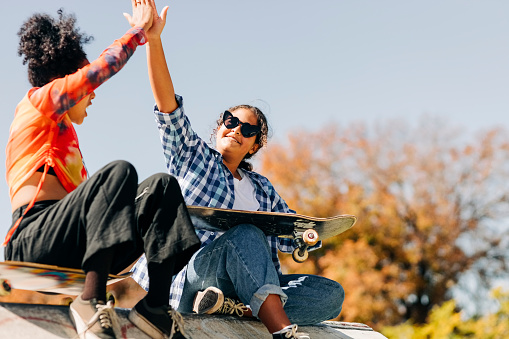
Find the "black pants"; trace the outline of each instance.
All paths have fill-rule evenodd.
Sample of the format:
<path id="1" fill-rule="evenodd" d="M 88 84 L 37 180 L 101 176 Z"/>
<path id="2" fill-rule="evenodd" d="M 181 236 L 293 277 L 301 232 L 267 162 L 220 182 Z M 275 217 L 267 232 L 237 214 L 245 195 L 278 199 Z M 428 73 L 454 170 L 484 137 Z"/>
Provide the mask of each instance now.
<path id="1" fill-rule="evenodd" d="M 89 270 L 88 260 L 103 249 L 115 248 L 112 269 L 113 274 L 119 272 L 131 264 L 145 251 L 148 262 L 160 263 L 169 259 L 175 261 L 175 273 L 185 266 L 194 252 L 199 249 L 200 243 L 190 219 L 177 180 L 168 174 L 154 174 L 139 185 L 136 171 L 132 165 L 124 161 L 115 161 L 104 167 L 61 200 L 39 202 L 27 213 L 5 249 L 5 259 L 40 263 Z M 22 215 L 27 206 L 23 206 L 13 213 L 13 223 Z"/>

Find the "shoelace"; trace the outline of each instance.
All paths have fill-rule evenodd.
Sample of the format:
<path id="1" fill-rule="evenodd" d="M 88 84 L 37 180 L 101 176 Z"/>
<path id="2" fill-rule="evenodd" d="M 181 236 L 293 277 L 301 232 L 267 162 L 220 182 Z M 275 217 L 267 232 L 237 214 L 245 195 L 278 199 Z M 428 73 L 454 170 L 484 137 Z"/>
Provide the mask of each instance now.
<path id="1" fill-rule="evenodd" d="M 236 313 L 239 317 L 243 316 L 244 312 L 248 311 L 248 308 L 242 303 L 229 298 L 225 298 L 225 300 L 223 304 L 219 310 L 214 313 L 228 314 L 232 314 Z"/>
<path id="2" fill-rule="evenodd" d="M 179 332 L 184 336 L 185 336 L 184 329 L 184 321 L 182 315 L 177 311 L 170 308 L 167 311 L 169 315 L 172 320 L 172 325 L 171 332 L 169 337 L 171 338 L 175 333 Z"/>
<path id="3" fill-rule="evenodd" d="M 297 333 L 298 326 L 297 324 L 293 324 L 291 327 L 291 328 L 292 329 L 285 333 L 285 337 L 287 338 L 308 339 L 310 338 L 308 334 L 306 333 Z"/>
<path id="4" fill-rule="evenodd" d="M 114 303 L 110 299 L 106 305 L 96 304 L 97 311 L 88 322 L 87 326 L 83 332 L 77 335 L 81 338 L 81 335 L 87 332 L 91 328 L 92 328 L 97 321 L 99 321 L 101 327 L 108 329 L 113 327 L 113 317 L 110 312 L 114 312 Z"/>
<path id="5" fill-rule="evenodd" d="M 101 305 L 99 304 L 95 306 L 98 310 L 97 314 L 98 314 L 101 327 L 106 328 L 112 328 L 113 326 L 113 320 L 111 315 L 110 312 L 114 312 L 114 303 L 111 301 L 107 301 L 109 302 L 105 305 Z"/>
<path id="6" fill-rule="evenodd" d="M 291 330 L 285 333 L 285 337 L 288 338 L 292 338 L 296 337 L 297 333 L 297 329 L 298 327 L 295 323 L 293 326 L 292 324 Z"/>

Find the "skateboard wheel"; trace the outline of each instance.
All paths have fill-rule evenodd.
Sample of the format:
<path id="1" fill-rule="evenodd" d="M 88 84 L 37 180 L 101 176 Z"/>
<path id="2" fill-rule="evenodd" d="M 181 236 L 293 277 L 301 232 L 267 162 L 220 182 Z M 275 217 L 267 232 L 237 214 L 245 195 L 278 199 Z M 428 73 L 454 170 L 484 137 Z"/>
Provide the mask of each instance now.
<path id="1" fill-rule="evenodd" d="M 65 297 L 60 300 L 60 305 L 66 306 L 70 306 L 70 304 L 75 300 L 71 297 Z"/>
<path id="2" fill-rule="evenodd" d="M 318 241 L 319 240 L 319 236 L 317 231 L 313 229 L 307 229 L 303 234 L 302 238 L 307 245 L 311 246 L 315 245 Z"/>
<path id="3" fill-rule="evenodd" d="M 0 296 L 6 296 L 10 294 L 12 289 L 10 284 L 8 280 L 2 279 L 0 279 Z"/>
<path id="4" fill-rule="evenodd" d="M 115 306 L 116 300 L 116 299 L 113 293 L 109 291 L 108 291 L 106 295 L 107 302 L 108 301 L 112 301 Z"/>
<path id="5" fill-rule="evenodd" d="M 295 262 L 300 263 L 302 263 L 307 260 L 307 259 L 309 255 L 308 251 L 305 249 L 301 251 L 301 249 L 297 248 L 293 251 L 292 256 Z"/>

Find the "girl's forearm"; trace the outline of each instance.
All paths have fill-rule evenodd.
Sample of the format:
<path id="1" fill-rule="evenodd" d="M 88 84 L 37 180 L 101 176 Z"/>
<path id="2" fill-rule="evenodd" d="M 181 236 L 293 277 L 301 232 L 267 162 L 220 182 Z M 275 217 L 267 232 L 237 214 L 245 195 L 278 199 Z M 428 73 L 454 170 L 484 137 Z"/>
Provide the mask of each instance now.
<path id="1" fill-rule="evenodd" d="M 175 93 L 170 73 L 166 61 L 161 39 L 151 39 L 147 45 L 147 53 L 148 75 L 155 101 L 160 112 L 169 113 L 173 112 L 178 106 L 175 97 Z"/>

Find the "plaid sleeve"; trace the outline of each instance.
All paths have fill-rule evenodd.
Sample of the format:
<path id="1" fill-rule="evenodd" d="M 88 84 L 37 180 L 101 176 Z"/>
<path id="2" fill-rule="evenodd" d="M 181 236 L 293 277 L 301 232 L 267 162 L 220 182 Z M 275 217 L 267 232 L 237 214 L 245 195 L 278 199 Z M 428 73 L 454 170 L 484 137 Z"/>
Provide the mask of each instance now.
<path id="1" fill-rule="evenodd" d="M 221 155 L 216 151 L 210 148 L 194 131 L 188 118 L 184 113 L 183 100 L 181 96 L 175 95 L 179 107 L 171 113 L 162 113 L 158 111 L 156 106 L 154 112 L 159 131 L 168 173 L 174 176 L 178 179 L 185 200 L 188 205 L 207 206 L 221 208 L 231 208 L 233 204 L 233 178 L 228 177 L 228 171 L 222 161 Z"/>
<path id="2" fill-rule="evenodd" d="M 174 310 L 178 309 L 179 303 L 181 298 L 183 294 L 183 289 L 184 287 L 186 274 L 187 270 L 187 266 L 186 266 L 175 276 L 171 285 L 169 299 L 169 304 Z"/>
<path id="3" fill-rule="evenodd" d="M 170 113 L 165 113 L 159 112 L 157 106 L 154 107 L 154 112 L 160 136 L 161 143 L 168 170 L 172 174 L 178 177 L 183 167 L 190 162 L 196 163 L 196 160 L 193 161 L 194 156 L 197 155 L 197 146 L 203 142 L 194 131 L 188 118 L 185 114 L 183 103 L 183 99 L 180 95 L 175 95 L 178 106 L 176 110 Z"/>
<path id="4" fill-rule="evenodd" d="M 147 266 L 147 261 L 145 255 L 144 253 L 131 269 L 132 274 L 131 277 L 146 291 L 148 291 L 149 284 L 149 280 Z"/>
<path id="5" fill-rule="evenodd" d="M 186 266 L 175 276 L 173 278 L 172 284 L 170 289 L 169 302 L 170 306 L 174 309 L 177 309 L 183 292 L 184 283 L 185 283 Z M 147 261 L 144 253 L 133 267 L 131 270 L 132 274 L 131 276 L 144 290 L 148 292 L 149 288 L 149 279 L 147 265 Z"/>

